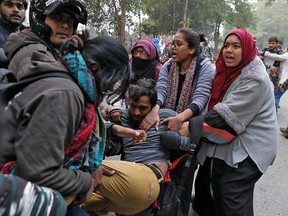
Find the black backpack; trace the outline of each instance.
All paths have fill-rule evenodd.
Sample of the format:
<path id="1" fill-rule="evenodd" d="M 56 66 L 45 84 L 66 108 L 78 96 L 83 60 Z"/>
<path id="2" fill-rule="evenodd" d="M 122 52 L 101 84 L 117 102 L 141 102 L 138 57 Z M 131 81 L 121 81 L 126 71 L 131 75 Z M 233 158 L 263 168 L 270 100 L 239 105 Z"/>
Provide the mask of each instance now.
<path id="1" fill-rule="evenodd" d="M 0 68 L 0 115 L 2 115 L 5 109 L 11 100 L 23 89 L 30 84 L 36 81 L 44 78 L 55 77 L 60 77 L 68 79 L 73 80 L 72 76 L 70 74 L 63 72 L 50 72 L 44 73 L 37 75 L 30 76 L 20 81 L 17 81 L 17 80 L 14 73 L 9 70 L 2 68 Z"/>
<path id="2" fill-rule="evenodd" d="M 172 165 L 167 172 L 164 178 L 163 182 L 160 183 L 160 192 L 158 197 L 156 201 L 154 202 L 152 211 L 154 214 L 154 216 L 188 216 L 190 207 L 191 198 L 192 190 L 193 186 L 194 174 L 197 168 L 197 162 L 196 155 L 201 143 L 200 140 L 204 119 L 203 115 L 198 115 L 200 116 L 193 117 L 194 121 L 190 121 L 190 149 L 188 153 L 183 151 L 176 150 L 172 154 L 178 159 L 172 160 Z"/>

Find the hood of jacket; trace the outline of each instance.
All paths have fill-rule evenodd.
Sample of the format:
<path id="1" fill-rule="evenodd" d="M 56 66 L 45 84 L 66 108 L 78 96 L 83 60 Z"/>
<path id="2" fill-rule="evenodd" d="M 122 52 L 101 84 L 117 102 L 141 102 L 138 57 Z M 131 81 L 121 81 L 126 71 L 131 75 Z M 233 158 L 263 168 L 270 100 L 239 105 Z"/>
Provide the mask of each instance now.
<path id="1" fill-rule="evenodd" d="M 33 33 L 31 30 L 25 29 L 25 30 L 11 34 L 8 39 L 5 46 L 5 52 L 10 62 L 8 68 L 15 73 L 18 80 L 20 80 L 28 76 L 36 74 L 59 71 L 63 71 L 68 73 L 67 69 L 62 63 L 60 55 L 59 50 L 55 49 L 52 45 L 46 42 Z"/>

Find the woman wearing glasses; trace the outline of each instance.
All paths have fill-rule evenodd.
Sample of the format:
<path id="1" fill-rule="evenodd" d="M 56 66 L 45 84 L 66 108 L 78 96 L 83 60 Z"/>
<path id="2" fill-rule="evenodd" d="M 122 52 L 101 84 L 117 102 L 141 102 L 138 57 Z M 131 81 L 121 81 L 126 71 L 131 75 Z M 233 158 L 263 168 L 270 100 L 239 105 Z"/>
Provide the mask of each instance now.
<path id="1" fill-rule="evenodd" d="M 172 60 L 167 61 L 163 66 L 160 72 L 157 84 L 157 89 L 158 97 L 157 104 L 146 118 L 142 121 L 141 128 L 147 132 L 155 123 L 156 130 L 160 122 L 158 112 L 161 107 L 169 108 L 178 112 L 177 116 L 168 118 L 160 123 L 168 123 L 168 129 L 175 131 L 179 130 L 184 121 L 200 114 L 205 109 L 211 93 L 212 82 L 214 74 L 214 69 L 208 58 L 201 56 L 200 35 L 191 29 L 185 28 L 179 30 L 173 38 L 172 47 Z"/>
<path id="2" fill-rule="evenodd" d="M 141 78 L 146 78 L 146 79 L 150 78 L 156 81 L 157 81 L 160 70 L 162 66 L 158 53 L 157 49 L 153 42 L 147 39 L 141 39 L 136 42 L 131 51 L 132 57 L 132 68 L 134 75 L 134 80 L 136 81 L 140 79 Z"/>

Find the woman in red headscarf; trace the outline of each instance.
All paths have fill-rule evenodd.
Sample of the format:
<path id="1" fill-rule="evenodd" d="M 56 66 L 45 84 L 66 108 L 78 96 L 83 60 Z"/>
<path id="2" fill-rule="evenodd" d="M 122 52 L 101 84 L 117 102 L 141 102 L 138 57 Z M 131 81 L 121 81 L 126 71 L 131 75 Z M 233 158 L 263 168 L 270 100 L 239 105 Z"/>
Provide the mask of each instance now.
<path id="1" fill-rule="evenodd" d="M 273 93 L 268 75 L 262 62 L 257 55 L 257 49 L 251 33 L 244 29 L 235 29 L 228 33 L 221 48 L 216 65 L 216 74 L 213 82 L 211 99 L 208 108 L 208 113 L 204 115 L 204 120 L 201 138 L 202 142 L 199 150 L 197 154 L 197 158 L 200 164 L 195 184 L 195 196 L 194 209 L 200 215 L 229 216 L 236 215 L 249 216 L 253 216 L 253 192 L 255 184 L 273 161 L 275 159 L 278 140 L 277 121 L 274 105 Z M 191 118 L 190 125 L 191 121 L 195 121 L 195 118 Z"/>

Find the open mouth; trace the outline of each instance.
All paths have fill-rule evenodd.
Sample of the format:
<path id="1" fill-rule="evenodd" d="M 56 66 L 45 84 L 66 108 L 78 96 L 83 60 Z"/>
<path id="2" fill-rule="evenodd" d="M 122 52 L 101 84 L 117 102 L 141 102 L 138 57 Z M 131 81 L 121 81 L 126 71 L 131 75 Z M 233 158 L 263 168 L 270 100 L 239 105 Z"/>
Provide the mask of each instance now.
<path id="1" fill-rule="evenodd" d="M 233 62 L 234 61 L 234 57 L 230 56 L 226 56 L 225 59 L 226 62 L 229 63 Z"/>

